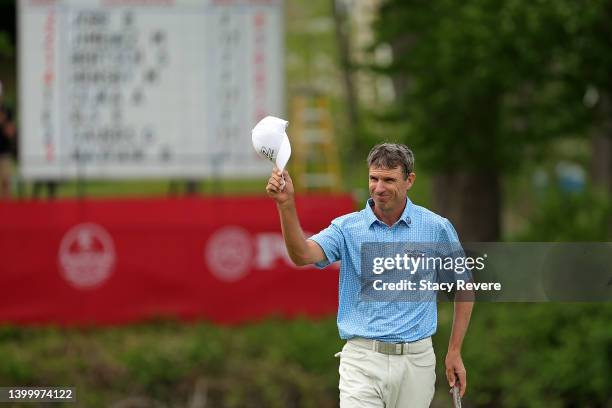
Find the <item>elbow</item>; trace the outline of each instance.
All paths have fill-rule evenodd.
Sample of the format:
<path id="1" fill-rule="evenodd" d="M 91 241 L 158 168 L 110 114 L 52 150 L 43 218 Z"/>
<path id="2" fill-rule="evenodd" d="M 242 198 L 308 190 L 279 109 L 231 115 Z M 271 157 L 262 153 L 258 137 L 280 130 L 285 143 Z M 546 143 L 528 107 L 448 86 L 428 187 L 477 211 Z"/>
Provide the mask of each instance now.
<path id="1" fill-rule="evenodd" d="M 308 265 L 311 263 L 306 257 L 295 254 L 290 254 L 290 258 L 295 265 L 299 267 Z"/>

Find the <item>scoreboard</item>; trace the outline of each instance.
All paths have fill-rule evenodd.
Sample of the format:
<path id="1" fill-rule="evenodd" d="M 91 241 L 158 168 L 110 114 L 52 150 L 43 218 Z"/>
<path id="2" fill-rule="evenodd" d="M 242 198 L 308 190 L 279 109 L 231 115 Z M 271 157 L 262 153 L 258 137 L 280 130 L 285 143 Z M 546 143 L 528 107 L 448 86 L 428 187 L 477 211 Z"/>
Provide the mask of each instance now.
<path id="1" fill-rule="evenodd" d="M 250 129 L 265 115 L 284 116 L 283 5 L 280 0 L 19 0 L 20 166 L 24 179 L 180 177 L 208 177 L 233 178 L 258 176 L 270 173 L 269 165 L 257 157 L 250 143 Z"/>

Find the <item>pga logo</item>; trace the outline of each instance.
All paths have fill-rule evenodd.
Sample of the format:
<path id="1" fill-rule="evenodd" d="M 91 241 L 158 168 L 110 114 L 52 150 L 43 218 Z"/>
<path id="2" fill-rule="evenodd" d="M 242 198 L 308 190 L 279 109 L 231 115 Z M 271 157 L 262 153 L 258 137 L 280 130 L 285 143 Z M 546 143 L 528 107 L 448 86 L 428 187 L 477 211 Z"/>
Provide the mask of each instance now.
<path id="1" fill-rule="evenodd" d="M 204 260 L 209 269 L 216 278 L 226 282 L 235 282 L 245 277 L 252 268 L 265 270 L 274 268 L 277 261 L 282 260 L 289 266 L 297 268 L 292 262 L 287 252 L 282 235 L 278 233 L 258 233 L 253 235 L 243 228 L 238 226 L 227 226 L 216 231 L 207 241 L 204 251 Z"/>
<path id="2" fill-rule="evenodd" d="M 58 262 L 62 276 L 73 286 L 79 289 L 90 289 L 102 285 L 111 275 L 116 262 L 116 253 L 113 239 L 106 229 L 96 223 L 82 223 L 71 228 L 63 237 L 60 244 L 58 254 Z"/>

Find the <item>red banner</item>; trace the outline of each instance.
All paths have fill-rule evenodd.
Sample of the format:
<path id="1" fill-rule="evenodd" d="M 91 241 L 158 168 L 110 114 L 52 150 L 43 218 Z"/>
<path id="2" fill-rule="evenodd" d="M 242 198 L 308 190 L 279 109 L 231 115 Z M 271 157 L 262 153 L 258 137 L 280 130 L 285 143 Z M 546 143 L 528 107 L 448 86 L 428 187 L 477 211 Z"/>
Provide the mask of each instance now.
<path id="1" fill-rule="evenodd" d="M 286 317 L 303 315 L 315 317 L 335 312 L 337 307 L 338 268 L 319 270 L 313 267 L 295 267 L 287 256 L 275 204 L 265 197 L 241 198 L 136 199 L 106 200 L 70 200 L 51 202 L 0 202 L 0 321 L 20 324 L 53 323 L 66 325 L 117 324 L 157 318 L 203 319 L 224 323 L 237 323 L 275 315 Z M 314 233 L 326 227 L 334 217 L 354 210 L 349 196 L 311 196 L 299 198 L 297 204 L 303 230 Z"/>

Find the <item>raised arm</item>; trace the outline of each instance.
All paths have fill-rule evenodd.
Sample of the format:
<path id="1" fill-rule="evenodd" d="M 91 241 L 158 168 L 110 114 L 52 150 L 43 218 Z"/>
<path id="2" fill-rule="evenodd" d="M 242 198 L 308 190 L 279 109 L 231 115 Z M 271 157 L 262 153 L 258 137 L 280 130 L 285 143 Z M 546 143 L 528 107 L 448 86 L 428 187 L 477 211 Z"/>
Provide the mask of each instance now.
<path id="1" fill-rule="evenodd" d="M 319 262 L 325 260 L 325 254 L 319 245 L 313 241 L 306 239 L 300 224 L 295 204 L 295 195 L 293 183 L 286 169 L 282 174 L 279 170 L 275 168 L 270 178 L 266 187 L 267 194 L 276 201 L 276 203 L 280 218 L 282 232 L 287 250 L 291 259 L 296 265 L 301 266 Z M 283 183 L 283 177 L 285 186 L 280 191 Z"/>

